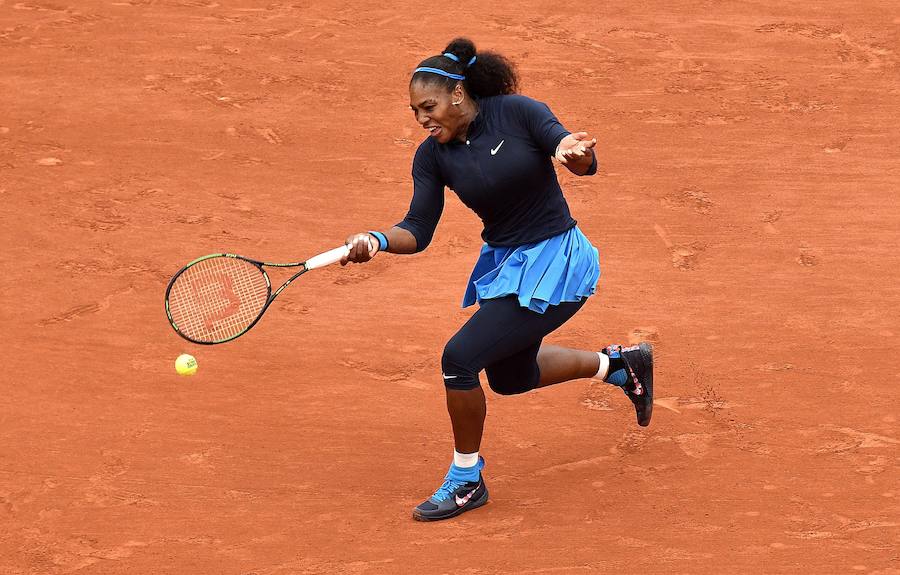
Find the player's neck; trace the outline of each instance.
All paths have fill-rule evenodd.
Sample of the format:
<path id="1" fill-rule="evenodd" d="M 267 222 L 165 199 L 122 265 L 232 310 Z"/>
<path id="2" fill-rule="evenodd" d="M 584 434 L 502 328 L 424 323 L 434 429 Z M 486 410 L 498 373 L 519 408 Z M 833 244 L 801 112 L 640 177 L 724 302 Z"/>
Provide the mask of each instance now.
<path id="1" fill-rule="evenodd" d="M 468 99 L 460 105 L 461 119 L 461 124 L 454 139 L 465 144 L 468 138 L 469 129 L 480 111 L 477 104 L 473 99 Z"/>

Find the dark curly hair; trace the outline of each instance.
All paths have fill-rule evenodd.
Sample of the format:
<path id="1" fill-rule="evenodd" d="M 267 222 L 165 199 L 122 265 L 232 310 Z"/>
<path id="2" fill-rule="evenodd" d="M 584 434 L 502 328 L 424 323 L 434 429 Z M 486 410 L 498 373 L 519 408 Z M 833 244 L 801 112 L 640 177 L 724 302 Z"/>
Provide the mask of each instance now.
<path id="1" fill-rule="evenodd" d="M 468 93 L 478 97 L 485 97 L 518 93 L 519 81 L 513 64 L 501 54 L 489 51 L 476 53 L 475 44 L 467 38 L 460 37 L 452 40 L 442 52 L 455 55 L 458 62 L 444 55 L 432 56 L 422 61 L 418 67 L 431 67 L 451 73 L 466 76 L 463 85 Z M 417 72 L 412 75 L 410 82 L 430 83 L 443 85 L 448 92 L 453 90 L 458 80 L 428 72 Z M 468 63 L 475 56 L 475 61 L 470 67 Z"/>

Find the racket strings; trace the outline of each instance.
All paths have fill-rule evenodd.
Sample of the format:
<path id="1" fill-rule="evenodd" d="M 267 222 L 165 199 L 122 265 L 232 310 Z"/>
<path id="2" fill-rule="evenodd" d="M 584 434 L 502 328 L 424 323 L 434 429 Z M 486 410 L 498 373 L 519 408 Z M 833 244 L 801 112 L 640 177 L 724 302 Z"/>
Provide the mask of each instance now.
<path id="1" fill-rule="evenodd" d="M 175 280 L 169 293 L 168 304 L 172 320 L 179 332 L 192 340 L 200 342 L 218 342 L 233 338 L 245 331 L 258 317 L 268 300 L 270 287 L 264 272 L 257 266 L 244 260 L 227 257 L 215 257 L 199 261 L 184 270 Z"/>

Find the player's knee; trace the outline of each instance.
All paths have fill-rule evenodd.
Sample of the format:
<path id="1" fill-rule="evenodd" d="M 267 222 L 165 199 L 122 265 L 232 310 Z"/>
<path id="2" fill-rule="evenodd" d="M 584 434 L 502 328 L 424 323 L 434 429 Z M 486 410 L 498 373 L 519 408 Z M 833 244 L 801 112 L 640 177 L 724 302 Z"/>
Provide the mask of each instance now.
<path id="1" fill-rule="evenodd" d="M 451 339 L 445 346 L 441 361 L 443 382 L 445 386 L 450 389 L 465 390 L 474 389 L 480 385 L 478 378 L 478 370 L 472 367 L 469 356 L 463 346 L 458 343 L 456 339 Z"/>

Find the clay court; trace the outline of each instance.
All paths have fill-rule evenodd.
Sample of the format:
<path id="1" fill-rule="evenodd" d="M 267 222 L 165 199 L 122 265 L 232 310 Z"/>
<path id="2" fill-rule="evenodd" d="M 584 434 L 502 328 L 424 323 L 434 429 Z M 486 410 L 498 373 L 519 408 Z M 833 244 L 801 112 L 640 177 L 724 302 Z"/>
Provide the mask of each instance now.
<path id="1" fill-rule="evenodd" d="M 102 574 L 624 574 L 823 573 L 900 574 L 900 433 L 898 426 L 900 163 L 900 6 L 895 2 L 542 2 L 529 0 L 450 4 L 169 0 L 0 0 L 0 256 L 4 367 L 0 421 L 0 572 L 11 575 Z M 353 231 L 387 228 L 404 217 L 411 195 L 410 162 L 424 133 L 409 112 L 407 85 L 411 69 L 457 34 L 505 54 L 518 65 L 525 94 L 548 103 L 566 127 L 597 137 L 600 173 L 587 179 L 559 173 L 573 215 L 600 252 L 602 275 L 596 296 L 548 342 L 594 350 L 612 342 L 652 341 L 656 350 L 656 401 L 652 426 L 638 428 L 628 399 L 608 385 L 583 379 L 512 398 L 489 394 L 484 453 L 491 499 L 487 506 L 447 522 L 412 522 L 410 510 L 438 486 L 453 451 L 439 368 L 442 346 L 472 312 L 458 306 L 481 243 L 481 222 L 451 194 L 430 249 L 412 256 L 381 254 L 368 264 L 313 271 L 283 293 L 252 333 L 222 346 L 192 346 L 172 332 L 162 307 L 166 282 L 186 261 L 221 250 L 270 261 L 296 261 L 337 246 Z M 176 376 L 172 361 L 182 352 L 194 353 L 201 368 L 193 379 Z"/>

